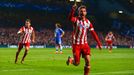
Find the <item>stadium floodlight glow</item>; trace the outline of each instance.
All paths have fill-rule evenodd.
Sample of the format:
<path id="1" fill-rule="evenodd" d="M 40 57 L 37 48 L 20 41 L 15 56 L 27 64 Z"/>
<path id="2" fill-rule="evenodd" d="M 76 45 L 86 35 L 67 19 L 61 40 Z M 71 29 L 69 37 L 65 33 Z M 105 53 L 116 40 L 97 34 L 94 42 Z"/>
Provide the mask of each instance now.
<path id="1" fill-rule="evenodd" d="M 82 0 L 68 0 L 71 2 L 76 2 L 74 1 L 78 2 L 82 2 Z"/>
<path id="2" fill-rule="evenodd" d="M 124 12 L 121 10 L 119 11 L 117 12 L 121 14 Z"/>

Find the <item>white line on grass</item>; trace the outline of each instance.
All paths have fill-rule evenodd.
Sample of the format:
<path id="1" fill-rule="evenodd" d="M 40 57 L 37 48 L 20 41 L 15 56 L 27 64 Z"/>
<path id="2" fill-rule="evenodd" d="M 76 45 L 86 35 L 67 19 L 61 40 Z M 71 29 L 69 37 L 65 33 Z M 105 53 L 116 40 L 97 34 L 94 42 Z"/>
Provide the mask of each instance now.
<path id="1" fill-rule="evenodd" d="M 105 72 L 95 73 L 91 73 L 91 75 L 97 75 L 110 74 L 115 74 L 113 75 L 118 74 L 116 75 L 121 74 L 129 74 L 134 75 L 134 70 L 125 70 L 127 71 L 122 71 L 110 72 Z"/>
<path id="2" fill-rule="evenodd" d="M 4 72 L 11 71 L 34 71 L 34 69 L 14 69 L 10 70 L 4 69 L 6 70 L 0 70 Z"/>

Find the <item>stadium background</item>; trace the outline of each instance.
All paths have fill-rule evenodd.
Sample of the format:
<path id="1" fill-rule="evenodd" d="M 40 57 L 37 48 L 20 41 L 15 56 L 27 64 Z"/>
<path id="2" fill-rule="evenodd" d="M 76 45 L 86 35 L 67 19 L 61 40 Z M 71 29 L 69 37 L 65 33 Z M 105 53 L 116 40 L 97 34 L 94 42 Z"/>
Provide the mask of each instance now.
<path id="1" fill-rule="evenodd" d="M 64 0 L 0 0 L 0 43 L 1 47 L 6 47 L 12 45 L 17 45 L 17 42 L 18 38 L 16 33 L 20 27 L 24 25 L 24 22 L 26 18 L 30 18 L 32 21 L 32 25 L 35 29 L 36 33 L 36 41 L 35 45 L 44 45 L 50 47 L 50 46 L 54 46 L 53 35 L 54 35 L 55 23 L 58 22 L 62 24 L 63 31 L 64 29 L 65 31 L 65 35 L 63 39 L 63 45 L 71 46 L 71 34 L 72 28 L 71 24 L 67 19 L 71 6 L 74 3 L 69 3 L 68 1 Z M 134 5 L 134 0 L 83 0 L 82 4 L 84 4 L 87 6 L 88 10 L 88 14 L 87 16 L 93 24 L 97 33 L 103 44 L 104 46 L 105 44 L 104 38 L 108 31 L 113 31 L 117 40 L 114 44 L 117 46 L 124 47 L 130 47 L 134 46 L 134 9 L 133 11 Z M 90 39 L 88 40 L 90 44 L 90 45 L 95 46 L 96 44 L 93 40 L 93 38 L 88 33 Z"/>
<path id="2" fill-rule="evenodd" d="M 26 18 L 30 18 L 32 21 L 32 26 L 35 28 L 36 32 L 36 41 L 35 45 L 38 45 L 35 47 L 40 47 L 45 46 L 49 47 L 54 45 L 53 36 L 55 27 L 54 26 L 55 22 L 59 22 L 63 25 L 62 27 L 65 31 L 66 34 L 63 38 L 63 44 L 66 45 L 70 45 L 71 43 L 71 36 L 72 28 L 71 24 L 67 19 L 71 6 L 74 3 L 68 3 L 67 1 L 63 0 L 0 0 L 0 71 L 0 75 L 83 75 L 83 68 L 84 64 L 85 64 L 83 59 L 81 59 L 80 65 L 76 67 L 72 65 L 67 66 L 66 61 L 68 56 L 73 56 L 71 48 L 64 48 L 63 50 L 63 54 L 57 53 L 59 54 L 55 54 L 55 48 L 31 48 L 25 60 L 24 64 L 21 64 L 20 61 L 22 57 L 25 50 L 23 49 L 19 56 L 17 64 L 14 64 L 15 54 L 17 50 L 17 48 L 6 48 L 9 47 L 17 47 L 18 39 L 17 32 L 20 27 L 24 25 L 24 22 Z M 114 44 L 118 46 L 119 47 L 126 47 L 128 48 L 117 48 L 112 50 L 112 53 L 109 53 L 108 50 L 103 48 L 100 52 L 98 49 L 94 48 L 91 49 L 91 71 L 90 75 L 134 75 L 134 49 L 129 49 L 128 47 L 133 46 L 134 46 L 134 9 L 133 11 L 134 5 L 134 0 L 83 0 L 83 4 L 87 5 L 88 11 L 88 17 L 94 25 L 96 31 L 104 46 L 105 44 L 104 37 L 110 30 L 114 32 L 115 35 L 117 40 Z M 90 45 L 95 46 L 96 44 L 93 38 L 88 34 L 89 41 Z"/>

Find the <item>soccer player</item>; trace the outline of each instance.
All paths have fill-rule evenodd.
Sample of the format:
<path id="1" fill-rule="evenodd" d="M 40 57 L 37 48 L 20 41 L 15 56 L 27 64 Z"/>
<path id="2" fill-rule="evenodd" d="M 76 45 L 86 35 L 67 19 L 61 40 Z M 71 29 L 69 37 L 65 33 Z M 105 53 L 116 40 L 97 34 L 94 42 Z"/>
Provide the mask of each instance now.
<path id="1" fill-rule="evenodd" d="M 23 47 L 24 45 L 25 47 L 25 52 L 21 61 L 21 63 L 23 63 L 26 56 L 29 50 L 30 46 L 30 44 L 31 40 L 34 44 L 35 40 L 35 33 L 33 27 L 31 25 L 31 20 L 30 19 L 26 19 L 25 24 L 25 26 L 21 27 L 19 31 L 16 33 L 20 36 L 19 39 L 20 37 L 18 45 L 18 49 L 16 53 L 15 63 L 17 63 L 18 57 L 19 54 Z"/>
<path id="2" fill-rule="evenodd" d="M 107 47 L 107 50 L 109 46 L 109 52 L 112 52 L 113 41 L 116 41 L 115 37 L 111 31 L 106 35 L 105 39 Z"/>
<path id="3" fill-rule="evenodd" d="M 85 61 L 84 71 L 84 75 L 88 75 L 90 70 L 90 48 L 87 41 L 87 32 L 90 31 L 92 35 L 97 42 L 99 48 L 101 49 L 102 46 L 100 41 L 95 31 L 94 30 L 93 26 L 90 21 L 86 18 L 87 13 L 86 6 L 82 5 L 78 8 L 78 16 L 75 17 L 74 15 L 76 8 L 77 10 L 77 6 L 78 5 L 74 4 L 71 11 L 69 15 L 69 21 L 70 19 L 73 24 L 73 28 L 72 43 L 73 43 L 72 46 L 73 58 L 69 56 L 67 62 L 66 60 L 67 65 L 72 64 L 76 66 L 78 66 L 80 63 L 80 58 L 81 54 L 84 59 Z"/>
<path id="4" fill-rule="evenodd" d="M 64 32 L 61 28 L 61 25 L 58 23 L 56 23 L 55 26 L 56 27 L 55 32 L 55 42 L 56 52 L 57 55 L 58 51 L 59 47 L 60 48 L 60 52 L 62 55 L 62 37 L 64 36 Z"/>

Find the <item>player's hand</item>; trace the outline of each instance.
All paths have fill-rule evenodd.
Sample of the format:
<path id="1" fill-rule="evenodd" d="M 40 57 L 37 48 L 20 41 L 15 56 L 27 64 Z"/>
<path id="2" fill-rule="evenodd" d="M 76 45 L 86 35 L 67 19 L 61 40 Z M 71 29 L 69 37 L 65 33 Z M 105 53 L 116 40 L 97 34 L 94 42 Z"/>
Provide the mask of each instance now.
<path id="1" fill-rule="evenodd" d="M 59 36 L 62 37 L 63 37 L 63 35 Z"/>
<path id="2" fill-rule="evenodd" d="M 71 7 L 75 10 L 77 9 L 77 4 L 76 3 Z"/>

